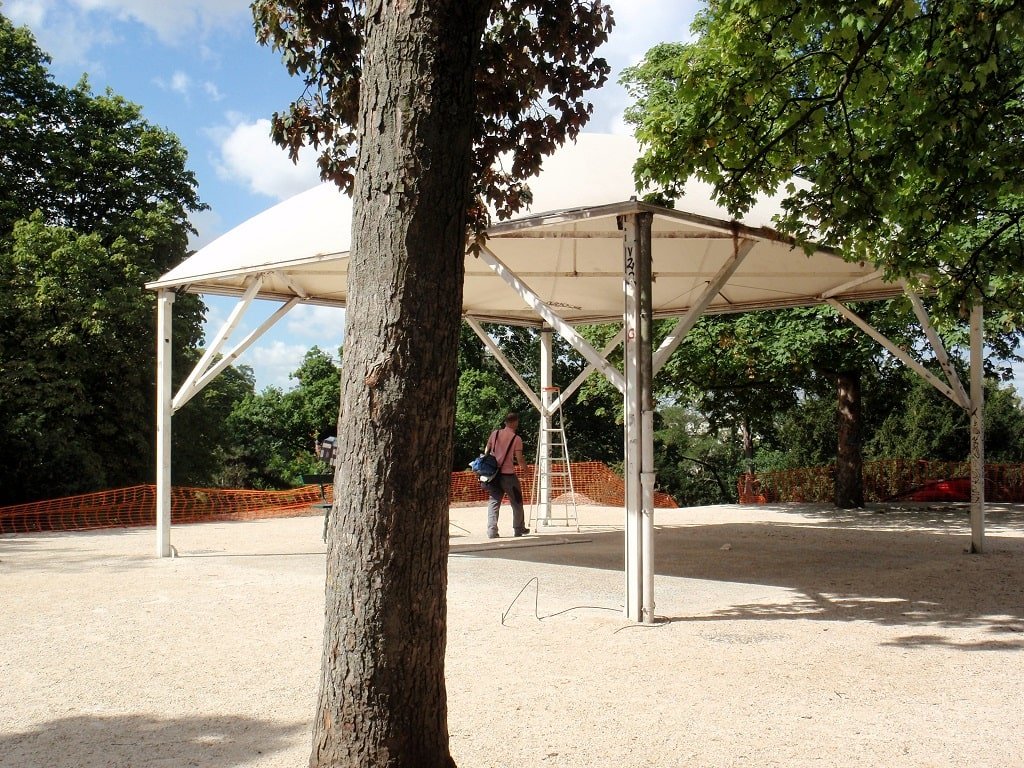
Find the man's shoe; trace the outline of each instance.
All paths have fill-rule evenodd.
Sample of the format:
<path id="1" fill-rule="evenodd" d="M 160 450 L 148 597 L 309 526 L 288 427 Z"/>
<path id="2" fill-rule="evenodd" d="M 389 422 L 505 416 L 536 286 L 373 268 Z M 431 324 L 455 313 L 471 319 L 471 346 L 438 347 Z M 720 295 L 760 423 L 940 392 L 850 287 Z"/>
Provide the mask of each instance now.
<path id="1" fill-rule="evenodd" d="M 529 528 L 525 528 L 520 531 L 518 531 L 514 532 L 514 537 L 520 537 L 530 533 L 530 529 Z"/>
<path id="2" fill-rule="evenodd" d="M 492 532 L 494 533 L 488 533 L 487 536 L 490 539 L 499 538 L 499 534 L 496 532 Z"/>

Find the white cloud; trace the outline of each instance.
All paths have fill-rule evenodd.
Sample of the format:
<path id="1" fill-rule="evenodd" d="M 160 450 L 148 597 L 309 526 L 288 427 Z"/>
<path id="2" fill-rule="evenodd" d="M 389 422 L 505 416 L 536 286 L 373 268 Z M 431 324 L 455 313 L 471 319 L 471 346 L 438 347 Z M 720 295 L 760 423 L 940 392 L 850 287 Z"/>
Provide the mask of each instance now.
<path id="1" fill-rule="evenodd" d="M 269 386 L 285 389 L 292 389 L 298 383 L 289 378 L 290 374 L 298 369 L 308 349 L 307 345 L 286 343 L 278 339 L 268 343 L 255 345 L 244 353 L 238 362 L 252 366 L 257 378 L 257 391 Z"/>
<path id="2" fill-rule="evenodd" d="M 187 96 L 191 88 L 191 79 L 185 72 L 178 70 L 173 73 L 170 83 L 170 89 L 175 92 Z"/>
<path id="3" fill-rule="evenodd" d="M 663 0 L 611 0 L 615 24 L 608 41 L 597 53 L 606 57 L 615 69 L 638 63 L 649 48 L 660 42 L 686 42 L 692 38 L 689 28 L 696 13 L 704 3 L 693 0 L 684 0 L 677 2 L 667 2 Z"/>
<path id="4" fill-rule="evenodd" d="M 193 94 L 197 90 L 201 90 L 210 101 L 215 102 L 223 101 L 224 97 L 215 83 L 211 81 L 195 82 L 189 74 L 182 70 L 175 70 L 169 79 L 158 77 L 153 80 L 154 84 L 164 91 L 176 93 L 182 96 L 189 103 Z"/>
<path id="5" fill-rule="evenodd" d="M 181 42 L 186 36 L 201 37 L 210 30 L 239 23 L 248 19 L 249 11 L 249 0 L 135 0 L 71 0 L 72 4 L 85 13 L 112 16 L 120 21 L 134 21 L 152 30 L 165 43 Z"/>
<path id="6" fill-rule="evenodd" d="M 624 116 L 624 113 L 620 111 L 612 122 L 608 128 L 608 132 L 615 135 L 632 136 L 634 132 L 633 130 L 633 126 L 627 123 Z"/>
<path id="7" fill-rule="evenodd" d="M 212 32 L 224 29 L 247 30 L 252 26 L 248 0 L 10 0 L 2 4 L 3 12 L 16 24 L 29 26 L 41 47 L 53 57 L 55 63 L 83 68 L 95 74 L 100 72 L 99 65 L 88 57 L 94 48 L 113 45 L 128 36 L 137 34 L 123 25 L 138 24 L 150 30 L 165 44 L 181 44 L 187 42 L 194 47 Z"/>
<path id="8" fill-rule="evenodd" d="M 343 308 L 303 304 L 295 307 L 287 316 L 285 327 L 290 337 L 298 339 L 309 340 L 309 346 L 315 345 L 334 355 L 342 342 L 345 317 Z"/>
<path id="9" fill-rule="evenodd" d="M 217 102 L 222 101 L 224 97 L 215 83 L 209 81 L 205 81 L 202 86 L 204 91 L 210 99 L 212 101 Z"/>
<path id="10" fill-rule="evenodd" d="M 307 150 L 300 154 L 300 161 L 296 166 L 288 157 L 286 151 L 274 144 L 270 137 L 270 121 L 262 118 L 254 122 L 239 121 L 238 116 L 228 115 L 229 122 L 236 123 L 232 126 L 216 128 L 211 133 L 218 145 L 219 157 L 212 159 L 220 178 L 240 184 L 253 192 L 279 200 L 285 199 L 313 187 L 320 181 L 314 151 Z"/>
<path id="11" fill-rule="evenodd" d="M 624 68 L 639 63 L 650 48 L 661 42 L 686 42 L 693 38 L 688 28 L 702 3 L 697 0 L 611 0 L 615 23 L 608 40 L 598 51 L 598 55 L 606 58 L 612 70 L 608 83 L 601 89 L 590 96 L 596 108 L 590 126 L 592 130 L 631 134 L 632 130 L 621 118 L 631 99 L 618 81 Z"/>
<path id="12" fill-rule="evenodd" d="M 168 80 L 159 77 L 154 79 L 154 83 L 163 90 L 177 93 L 188 100 L 192 89 L 192 81 L 188 74 L 181 70 L 176 70 Z"/>
<path id="13" fill-rule="evenodd" d="M 2 6 L 5 14 L 17 24 L 24 25 L 34 28 L 42 25 L 53 3 L 48 0 L 11 0 Z"/>
<path id="14" fill-rule="evenodd" d="M 40 47 L 52 57 L 55 63 L 80 67 L 94 74 L 103 73 L 102 65 L 89 59 L 90 52 L 94 47 L 116 44 L 120 39 L 114 30 L 107 25 L 93 23 L 81 13 L 69 8 L 57 0 L 15 0 L 3 5 L 3 12 L 17 25 L 25 25 L 30 28 Z"/>

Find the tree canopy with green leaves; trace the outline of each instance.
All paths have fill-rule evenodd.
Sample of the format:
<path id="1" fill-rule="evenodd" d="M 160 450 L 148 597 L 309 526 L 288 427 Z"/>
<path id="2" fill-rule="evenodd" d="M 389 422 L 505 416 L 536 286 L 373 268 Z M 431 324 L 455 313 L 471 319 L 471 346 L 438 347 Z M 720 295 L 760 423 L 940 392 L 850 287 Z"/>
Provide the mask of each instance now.
<path id="1" fill-rule="evenodd" d="M 508 218 L 530 202 L 530 192 L 524 180 L 539 173 L 543 160 L 567 139 L 575 138 L 591 116 L 592 106 L 582 95 L 605 83 L 611 67 L 594 52 L 606 40 L 613 23 L 609 5 L 591 0 L 506 0 L 488 3 L 488 23 L 475 58 L 475 101 L 472 160 L 474 168 L 467 208 L 471 224 L 478 232 L 487 226 L 487 204 L 493 205 L 499 218 Z M 316 147 L 322 179 L 333 181 L 346 192 L 352 191 L 359 138 L 356 131 L 365 31 L 366 0 L 295 2 L 255 0 L 253 8 L 257 38 L 279 50 L 290 73 L 301 78 L 305 86 L 300 97 L 272 119 L 272 137 L 296 159 L 302 146 Z"/>
<path id="2" fill-rule="evenodd" d="M 153 476 L 155 331 L 152 295 L 143 284 L 179 263 L 186 256 L 190 213 L 202 208 L 182 146 L 174 135 L 145 121 L 139 107 L 114 94 L 94 95 L 84 80 L 72 89 L 55 83 L 48 71 L 49 57 L 39 49 L 30 32 L 0 15 L 0 435 L 0 503 L 143 482 Z M 201 335 L 202 305 L 198 297 L 181 297 L 174 327 L 176 369 L 194 357 Z"/>
<path id="3" fill-rule="evenodd" d="M 224 454 L 223 482 L 234 487 L 276 488 L 299 484 L 302 474 L 322 472 L 324 468 L 315 453 L 317 443 L 327 436 L 336 434 L 340 379 L 338 363 L 330 354 L 315 346 L 307 351 L 298 369 L 289 375 L 298 385 L 287 391 L 271 386 L 259 393 L 251 391 L 235 404 L 228 422 L 231 443 L 221 446 Z"/>
<path id="4" fill-rule="evenodd" d="M 40 50 L 28 28 L 16 28 L 0 14 L 0 141 L 0 238 L 9 236 L 16 220 L 25 219 L 38 209 L 48 224 L 65 226 L 81 233 L 100 233 L 106 246 L 119 236 L 138 241 L 148 220 L 159 215 L 170 226 L 153 248 L 150 269 L 164 269 L 180 260 L 190 228 L 188 214 L 206 207 L 198 201 L 194 174 L 186 168 L 186 152 L 175 135 L 144 120 L 140 108 L 108 90 L 104 95 L 93 94 L 85 77 L 73 89 L 56 83 L 48 72 L 49 57 Z M 149 238 L 159 233 L 145 232 Z"/>
<path id="5" fill-rule="evenodd" d="M 712 0 L 693 24 L 697 39 L 689 44 L 666 43 L 650 50 L 641 64 L 624 72 L 623 81 L 637 101 L 626 114 L 646 152 L 636 166 L 639 181 L 671 196 L 693 175 L 713 184 L 716 198 L 734 214 L 743 214 L 759 193 L 785 193 L 780 228 L 805 242 L 816 240 L 837 246 L 847 258 L 876 260 L 892 277 L 925 275 L 947 304 L 971 303 L 976 291 L 1020 311 L 1019 272 L 1024 253 L 1024 176 L 1019 171 L 1024 144 L 1024 5 L 1014 0 L 853 0 L 841 3 L 806 3 L 795 0 Z"/>

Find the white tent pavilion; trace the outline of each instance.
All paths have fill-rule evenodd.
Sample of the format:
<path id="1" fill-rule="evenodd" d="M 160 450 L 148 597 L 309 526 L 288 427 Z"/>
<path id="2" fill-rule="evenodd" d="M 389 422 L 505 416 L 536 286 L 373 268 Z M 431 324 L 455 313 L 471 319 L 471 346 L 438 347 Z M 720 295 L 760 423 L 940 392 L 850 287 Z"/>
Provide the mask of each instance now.
<path id="1" fill-rule="evenodd" d="M 478 256 L 467 252 L 462 315 L 540 412 L 543 428 L 558 404 L 552 400 L 552 332 L 557 332 L 590 363 L 588 369 L 558 395 L 567 399 L 593 370 L 600 371 L 625 395 L 626 534 L 626 615 L 637 621 L 653 621 L 654 476 L 652 379 L 701 316 L 828 303 L 972 415 L 972 550 L 982 552 L 984 541 L 981 306 L 972 315 L 970 394 L 962 386 L 920 301 L 903 283 L 888 282 L 872 264 L 846 261 L 824 247 L 808 255 L 769 226 L 779 209 L 777 200 L 763 200 L 740 222 L 712 202 L 709 187 L 692 181 L 673 209 L 636 201 L 631 170 L 639 149 L 630 137 L 585 134 L 547 159 L 543 174 L 529 182 L 534 195 L 531 212 L 491 226 Z M 170 555 L 170 431 L 172 415 L 298 302 L 345 307 L 352 204 L 334 186 L 323 184 L 277 205 L 225 234 L 146 287 L 158 291 L 158 366 L 157 549 L 160 556 Z M 169 349 L 173 297 L 177 291 L 238 296 L 240 301 L 178 392 L 172 393 Z M 946 377 L 941 379 L 849 310 L 848 303 L 889 298 L 907 293 Z M 481 327 L 483 322 L 532 326 L 541 330 L 541 392 L 533 392 Z M 281 308 L 229 350 L 224 346 L 255 298 L 281 302 Z M 573 329 L 578 323 L 622 322 L 622 331 L 604 351 L 595 349 Z M 659 349 L 652 349 L 651 321 L 672 316 L 679 320 Z M 609 363 L 605 356 L 620 343 L 624 343 L 624 372 Z"/>

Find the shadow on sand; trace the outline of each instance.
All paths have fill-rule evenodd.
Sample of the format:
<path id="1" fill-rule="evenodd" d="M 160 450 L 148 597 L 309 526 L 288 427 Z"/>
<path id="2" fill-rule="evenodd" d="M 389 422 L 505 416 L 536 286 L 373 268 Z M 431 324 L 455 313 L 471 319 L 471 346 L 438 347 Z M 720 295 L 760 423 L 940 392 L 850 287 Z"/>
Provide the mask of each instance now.
<path id="1" fill-rule="evenodd" d="M 45 764 L 49 768 L 106 768 L 110 766 L 159 766 L 219 768 L 259 764 L 260 756 L 275 753 L 289 745 L 294 735 L 308 728 L 307 724 L 288 725 L 242 717 L 193 717 L 162 719 L 138 715 L 104 717 L 83 715 L 52 720 L 29 731 L 0 736 L 0 768 L 23 768 Z"/>
<path id="2" fill-rule="evenodd" d="M 0 574 L 7 572 L 44 572 L 52 569 L 55 562 L 59 562 L 62 569 L 71 572 L 85 572 L 99 565 L 112 570 L 123 571 L 133 570 L 146 565 L 146 560 L 152 560 L 152 546 L 145 547 L 145 555 L 112 555 L 108 540 L 137 538 L 141 535 L 152 535 L 152 529 L 128 528 L 105 528 L 81 531 L 35 532 L 0 535 Z M 58 547 L 54 542 L 68 543 Z"/>
<path id="3" fill-rule="evenodd" d="M 989 535 L 986 555 L 965 554 L 969 539 L 962 529 L 962 516 L 956 511 L 952 526 L 947 512 L 900 511 L 894 514 L 821 512 L 805 523 L 764 522 L 657 527 L 654 565 L 658 576 L 770 586 L 788 590 L 781 600 L 777 593 L 753 604 L 723 604 L 707 613 L 661 617 L 665 622 L 731 620 L 817 620 L 837 622 L 865 621 L 914 631 L 889 645 L 958 647 L 967 650 L 1024 650 L 1024 537 Z M 623 533 L 587 532 L 577 546 L 508 548 L 477 552 L 473 556 L 616 570 L 623 569 Z M 979 628 L 992 635 L 991 640 L 960 643 L 941 633 L 942 628 Z M 1018 512 L 1000 523 L 1007 530 L 1024 528 L 1024 517 Z"/>

